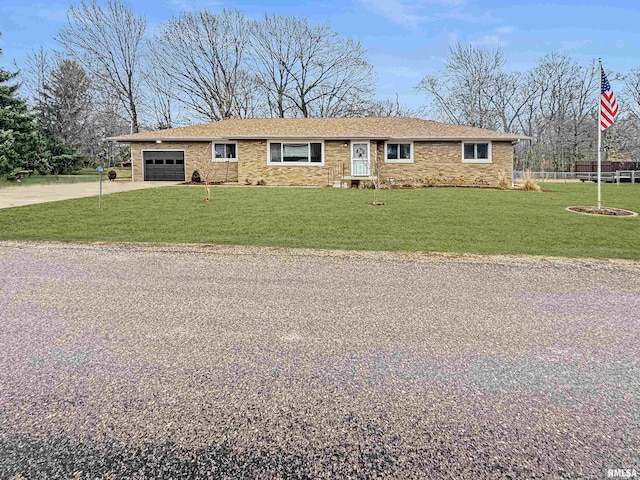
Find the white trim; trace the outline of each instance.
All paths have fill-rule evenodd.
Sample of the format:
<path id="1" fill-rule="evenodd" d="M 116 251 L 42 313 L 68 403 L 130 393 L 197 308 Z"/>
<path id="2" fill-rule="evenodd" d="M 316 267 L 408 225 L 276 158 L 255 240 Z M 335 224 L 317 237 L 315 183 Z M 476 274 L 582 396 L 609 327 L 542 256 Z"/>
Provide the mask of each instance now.
<path id="1" fill-rule="evenodd" d="M 135 180 L 135 177 L 134 162 L 133 147 L 131 143 L 130 146 L 130 150 L 131 170 L 131 174 L 132 182 L 136 181 Z"/>
<path id="2" fill-rule="evenodd" d="M 324 140 L 308 139 L 274 139 L 272 140 L 267 140 L 266 145 L 266 155 L 267 165 L 272 166 L 301 166 L 305 167 L 314 166 L 325 166 L 325 144 Z M 278 162 L 271 162 L 270 155 L 271 150 L 270 145 L 273 143 L 287 144 L 292 143 L 305 143 L 309 144 L 314 143 L 321 143 L 321 162 L 286 162 L 282 161 Z M 309 145 L 309 156 L 310 154 L 310 147 Z"/>
<path id="3" fill-rule="evenodd" d="M 414 151 L 414 141 L 403 140 L 399 139 L 400 140 L 391 140 L 385 141 L 384 146 L 384 163 L 414 163 L 415 152 Z M 387 159 L 387 144 L 398 144 L 396 145 L 405 144 L 410 144 L 410 159 Z M 398 156 L 399 154 L 399 146 L 398 148 Z"/>
<path id="4" fill-rule="evenodd" d="M 483 164 L 492 163 L 492 141 L 473 140 L 468 141 L 461 141 L 461 153 L 462 163 L 472 163 Z M 484 143 L 488 144 L 488 159 L 476 159 L 478 158 L 470 159 L 465 159 L 464 154 L 464 148 L 465 144 L 476 144 Z M 475 154 L 477 155 L 477 151 Z"/>
<path id="5" fill-rule="evenodd" d="M 238 141 L 211 141 L 212 155 L 212 162 L 221 162 L 225 163 L 230 162 L 238 162 L 239 153 L 238 148 Z M 231 144 L 235 145 L 235 152 L 236 158 L 215 158 L 215 145 L 226 145 Z"/>
<path id="6" fill-rule="evenodd" d="M 144 174 L 144 164 L 145 166 L 144 157 L 144 152 L 150 152 L 157 151 L 155 152 L 164 151 L 171 151 L 169 152 L 179 151 L 183 152 L 183 159 L 184 181 L 187 181 L 187 173 L 186 166 L 187 162 L 186 157 L 186 153 L 185 149 L 142 149 L 141 152 L 142 172 L 143 182 L 145 177 Z"/>

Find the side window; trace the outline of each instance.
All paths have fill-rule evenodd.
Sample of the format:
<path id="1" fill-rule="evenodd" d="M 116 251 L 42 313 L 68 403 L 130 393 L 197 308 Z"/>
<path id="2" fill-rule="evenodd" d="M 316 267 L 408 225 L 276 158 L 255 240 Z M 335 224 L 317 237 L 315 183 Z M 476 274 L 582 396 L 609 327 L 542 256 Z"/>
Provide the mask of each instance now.
<path id="1" fill-rule="evenodd" d="M 214 160 L 219 161 L 237 161 L 237 145 L 234 143 L 215 143 L 214 146 Z"/>
<path id="2" fill-rule="evenodd" d="M 413 143 L 397 143 L 387 142 L 385 150 L 385 162 L 390 163 L 413 163 Z"/>
<path id="3" fill-rule="evenodd" d="M 477 142 L 479 143 L 464 142 L 462 148 L 462 162 L 467 163 L 491 163 L 491 144 L 487 142 Z"/>
<path id="4" fill-rule="evenodd" d="M 281 149 L 281 143 L 271 143 L 270 146 L 270 161 L 273 162 L 281 162 L 282 160 Z"/>

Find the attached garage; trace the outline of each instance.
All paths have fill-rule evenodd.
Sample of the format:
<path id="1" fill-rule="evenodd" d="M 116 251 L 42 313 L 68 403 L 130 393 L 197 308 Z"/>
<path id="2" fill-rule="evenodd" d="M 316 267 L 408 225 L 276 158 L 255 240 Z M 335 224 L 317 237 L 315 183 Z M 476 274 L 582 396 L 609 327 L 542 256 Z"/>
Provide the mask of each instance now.
<path id="1" fill-rule="evenodd" d="M 185 171 L 184 150 L 143 150 L 142 154 L 144 167 L 144 181 L 185 181 Z"/>

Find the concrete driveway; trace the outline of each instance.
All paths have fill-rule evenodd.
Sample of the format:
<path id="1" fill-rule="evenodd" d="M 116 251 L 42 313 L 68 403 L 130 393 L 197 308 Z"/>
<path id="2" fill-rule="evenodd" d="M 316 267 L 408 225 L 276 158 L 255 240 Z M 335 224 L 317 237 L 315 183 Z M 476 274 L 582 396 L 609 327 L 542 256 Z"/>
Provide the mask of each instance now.
<path id="1" fill-rule="evenodd" d="M 26 186 L 12 186 L 0 188 L 0 208 L 6 208 L 41 203 L 78 198 L 97 196 L 99 195 L 99 181 L 88 182 L 61 184 L 53 184 Z M 133 190 L 144 189 L 176 184 L 179 182 L 157 182 L 103 181 L 103 195 L 128 191 Z"/>
<path id="2" fill-rule="evenodd" d="M 261 248 L 88 245 L 0 242 L 0 468 L 3 478 L 169 478 L 295 479 L 299 478 L 500 479 L 610 478 L 609 471 L 640 469 L 640 264 L 631 262 L 544 260 L 497 257 L 456 258 L 407 254 L 307 251 Z"/>

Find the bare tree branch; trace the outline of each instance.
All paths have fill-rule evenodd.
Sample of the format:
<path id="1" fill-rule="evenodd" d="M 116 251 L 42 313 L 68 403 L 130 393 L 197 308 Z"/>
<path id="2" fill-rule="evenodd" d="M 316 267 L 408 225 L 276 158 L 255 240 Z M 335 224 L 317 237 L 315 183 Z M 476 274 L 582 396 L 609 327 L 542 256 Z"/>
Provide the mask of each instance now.
<path id="1" fill-rule="evenodd" d="M 342 38 L 326 24 L 311 26 L 307 19 L 285 17 L 267 16 L 262 23 L 253 23 L 251 58 L 258 84 L 268 100 L 270 111 L 278 117 L 330 117 L 349 116 L 360 110 L 362 105 L 373 97 L 375 80 L 372 66 L 366 59 L 365 51 L 359 42 Z"/>
<path id="2" fill-rule="evenodd" d="M 256 88 L 254 79 L 246 67 L 246 50 L 249 39 L 249 31 L 246 27 L 247 22 L 243 14 L 236 10 L 224 10 L 217 15 L 205 10 L 198 12 L 187 12 L 176 18 L 172 18 L 150 44 L 152 62 L 175 86 L 174 98 L 203 117 L 213 121 L 242 116 L 253 115 L 256 109 L 254 92 Z"/>
<path id="3" fill-rule="evenodd" d="M 136 15 L 118 0 L 108 0 L 103 8 L 94 0 L 83 0 L 80 4 L 71 6 L 67 14 L 67 25 L 59 33 L 56 39 L 63 48 L 65 53 L 80 63 L 91 76 L 97 87 L 114 94 L 126 112 L 131 122 L 131 130 L 136 133 L 139 129 L 138 109 L 141 76 L 145 53 L 143 40 L 146 28 L 146 19 Z"/>

